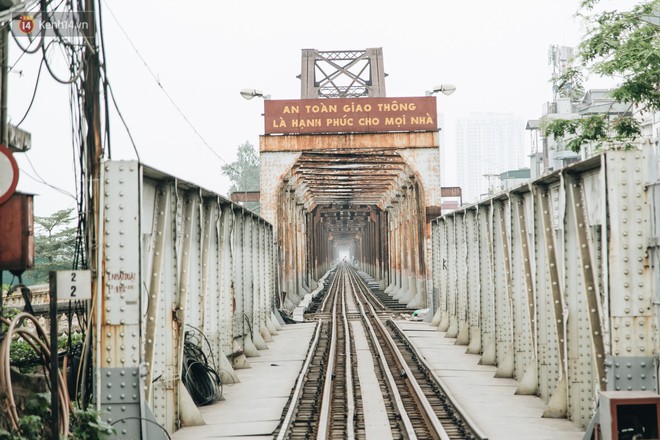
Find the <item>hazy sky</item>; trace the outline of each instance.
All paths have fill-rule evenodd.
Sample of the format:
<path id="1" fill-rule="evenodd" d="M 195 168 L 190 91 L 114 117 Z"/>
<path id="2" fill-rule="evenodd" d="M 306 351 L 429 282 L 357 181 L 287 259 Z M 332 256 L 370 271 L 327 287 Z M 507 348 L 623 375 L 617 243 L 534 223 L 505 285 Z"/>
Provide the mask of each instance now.
<path id="1" fill-rule="evenodd" d="M 338 50 L 383 47 L 388 96 L 421 96 L 434 85 L 451 82 L 458 87 L 454 95 L 438 97 L 438 111 L 445 114 L 449 144 L 453 118 L 473 112 L 511 113 L 525 119 L 539 118 L 542 103 L 551 99 L 549 80 L 548 49 L 550 44 L 575 45 L 583 32 L 574 16 L 580 0 L 425 1 L 415 0 L 400 2 L 337 0 L 332 2 L 296 1 L 187 2 L 122 0 L 103 2 L 108 74 L 120 108 L 135 139 L 141 160 L 150 165 L 224 194 L 229 185 L 220 172 L 221 161 L 199 139 L 168 100 L 115 22 L 112 11 L 161 83 L 212 148 L 228 163 L 235 159 L 236 147 L 247 140 L 256 146 L 263 131 L 262 100 L 245 101 L 239 94 L 240 88 L 259 88 L 276 99 L 296 99 L 300 94 L 301 49 Z M 69 192 L 75 192 L 67 87 L 54 82 L 44 70 L 33 109 L 21 127 L 33 133 L 33 146 L 28 156 L 42 179 Z M 14 122 L 22 117 L 31 98 L 40 56 L 25 55 L 10 76 L 10 116 Z M 21 174 L 20 189 L 41 194 L 35 200 L 35 211 L 38 216 L 75 205 L 72 200 Z M 135 159 L 135 154 L 123 127 L 112 111 L 112 159 Z M 21 170 L 36 175 L 21 155 L 17 154 Z M 10 65 L 19 57 L 19 50 L 10 48 Z M 449 167 L 456 153 L 447 144 Z M 443 176 L 443 184 L 451 185 L 451 175 Z"/>

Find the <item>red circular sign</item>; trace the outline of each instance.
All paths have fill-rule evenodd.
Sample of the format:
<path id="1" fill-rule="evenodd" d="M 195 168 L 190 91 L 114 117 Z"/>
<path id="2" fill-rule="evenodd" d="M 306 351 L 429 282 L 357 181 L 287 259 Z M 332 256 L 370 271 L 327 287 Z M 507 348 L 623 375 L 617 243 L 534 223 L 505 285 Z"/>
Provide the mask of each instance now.
<path id="1" fill-rule="evenodd" d="M 24 34 L 31 34 L 35 29 L 35 22 L 33 16 L 24 15 L 19 17 L 18 25 L 18 29 Z"/>
<path id="2" fill-rule="evenodd" d="M 3 145 L 0 145 L 0 205 L 6 201 L 14 194 L 18 181 L 19 176 L 18 171 L 18 166 L 10 150 Z"/>

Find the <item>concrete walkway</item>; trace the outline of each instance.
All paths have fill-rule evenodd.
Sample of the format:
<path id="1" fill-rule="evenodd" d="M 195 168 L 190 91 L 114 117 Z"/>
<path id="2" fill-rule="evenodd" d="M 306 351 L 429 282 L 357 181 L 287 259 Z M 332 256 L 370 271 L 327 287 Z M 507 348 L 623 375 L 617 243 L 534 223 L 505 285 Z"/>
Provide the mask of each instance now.
<path id="1" fill-rule="evenodd" d="M 397 321 L 398 325 L 434 369 L 435 373 L 490 440 L 581 440 L 583 433 L 570 421 L 563 419 L 545 419 L 540 417 L 545 405 L 539 397 L 514 395 L 517 385 L 514 379 L 499 379 L 494 377 L 496 367 L 478 365 L 479 356 L 465 353 L 466 346 L 454 346 L 454 339 L 445 338 L 445 334 L 426 322 Z M 285 326 L 269 345 L 269 349 L 260 351 L 260 357 L 248 358 L 251 368 L 236 371 L 242 383 L 224 386 L 223 393 L 225 400 L 199 409 L 207 425 L 183 428 L 172 435 L 173 440 L 221 438 L 226 439 L 272 439 L 305 358 L 306 352 L 315 328 L 315 322 Z"/>
<path id="2" fill-rule="evenodd" d="M 519 396 L 514 394 L 518 383 L 512 379 L 494 378 L 496 367 L 492 366 L 478 365 L 480 356 L 465 353 L 467 347 L 454 345 L 455 339 L 445 337 L 445 333 L 425 322 L 397 321 L 399 327 L 432 367 L 444 386 L 454 395 L 476 424 L 487 436 L 489 440 L 581 440 L 584 432 L 571 422 L 565 419 L 550 419 L 541 417 L 545 405 L 541 398 L 533 396 Z"/>
<path id="3" fill-rule="evenodd" d="M 236 370 L 241 383 L 223 386 L 223 395 L 225 400 L 200 408 L 201 414 L 207 425 L 183 428 L 173 434 L 171 439 L 178 440 L 217 438 L 228 439 L 271 439 L 280 421 L 283 411 L 305 358 L 309 344 L 317 323 L 305 323 L 284 326 L 273 338 L 273 342 L 268 343 L 269 349 L 259 351 L 260 356 L 248 358 L 251 368 Z"/>

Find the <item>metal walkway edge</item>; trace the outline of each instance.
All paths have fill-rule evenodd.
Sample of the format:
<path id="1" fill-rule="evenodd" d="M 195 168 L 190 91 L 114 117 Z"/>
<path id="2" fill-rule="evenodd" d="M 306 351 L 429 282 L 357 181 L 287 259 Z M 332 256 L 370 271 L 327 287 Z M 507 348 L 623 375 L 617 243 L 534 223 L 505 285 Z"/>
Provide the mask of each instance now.
<path id="1" fill-rule="evenodd" d="M 317 323 L 305 323 L 284 326 L 268 345 L 268 350 L 259 351 L 260 356 L 247 358 L 252 368 L 236 370 L 241 383 L 224 386 L 223 391 L 224 400 L 199 408 L 206 425 L 182 428 L 172 435 L 172 440 L 196 440 L 210 438 L 235 439 L 273 439 L 273 433 L 280 421 L 285 406 L 305 358 L 309 343 Z"/>
<path id="2" fill-rule="evenodd" d="M 495 378 L 496 366 L 479 365 L 480 355 L 465 354 L 467 346 L 455 345 L 455 338 L 445 338 L 445 332 L 441 332 L 435 327 L 425 322 L 396 321 L 396 323 L 417 350 L 431 366 L 444 387 L 450 391 L 478 426 L 487 435 L 489 440 L 581 440 L 584 432 L 567 419 L 541 418 L 545 405 L 540 397 L 515 395 L 518 384 L 514 379 Z"/>

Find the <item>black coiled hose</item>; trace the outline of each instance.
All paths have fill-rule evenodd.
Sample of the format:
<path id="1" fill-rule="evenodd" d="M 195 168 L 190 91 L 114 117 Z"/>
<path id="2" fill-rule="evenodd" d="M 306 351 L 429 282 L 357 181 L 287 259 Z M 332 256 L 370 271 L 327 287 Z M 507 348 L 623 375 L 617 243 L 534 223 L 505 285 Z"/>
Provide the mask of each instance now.
<path id="1" fill-rule="evenodd" d="M 185 386 L 196 405 L 201 406 L 207 405 L 221 398 L 222 394 L 222 385 L 220 377 L 215 368 L 209 364 L 208 359 L 202 348 L 197 335 L 192 331 L 186 331 L 185 336 L 182 369 L 182 379 Z"/>

